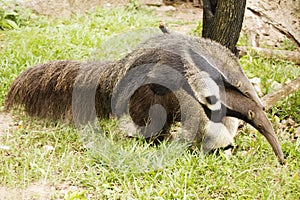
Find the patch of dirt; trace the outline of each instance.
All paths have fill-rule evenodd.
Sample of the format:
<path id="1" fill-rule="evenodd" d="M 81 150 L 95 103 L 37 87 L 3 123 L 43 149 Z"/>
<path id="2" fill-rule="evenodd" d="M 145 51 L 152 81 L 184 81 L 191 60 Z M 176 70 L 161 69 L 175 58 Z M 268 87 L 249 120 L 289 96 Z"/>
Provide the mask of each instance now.
<path id="1" fill-rule="evenodd" d="M 14 124 L 13 121 L 12 116 L 7 113 L 0 113 L 0 136 L 1 136 L 5 135 L 10 134 L 13 129 Z M 1 144 L 1 138 L 0 140 L 0 146 Z"/>
<path id="2" fill-rule="evenodd" d="M 181 33 L 188 33 L 195 29 L 200 20 L 201 22 L 202 20 L 203 11 L 201 8 L 195 7 L 190 4 L 185 3 L 183 4 L 179 4 L 175 6 L 165 6 L 165 5 L 158 7 L 149 7 L 153 9 L 154 9 L 157 14 L 158 17 L 163 21 L 169 21 L 168 27 L 169 26 L 170 26 L 172 30 L 177 31 Z M 180 20 L 181 24 L 179 25 L 175 23 L 173 23 L 175 24 L 169 23 L 173 21 L 175 22 Z"/>
<path id="3" fill-rule="evenodd" d="M 73 14 L 77 13 L 81 13 L 89 10 L 93 10 L 98 7 L 100 6 L 104 7 L 111 8 L 118 6 L 123 6 L 129 3 L 130 0 L 118 0 L 114 1 L 104 0 L 29 0 L 31 1 L 22 0 L 20 3 L 31 9 L 36 13 L 42 15 L 46 15 L 48 16 L 61 18 L 64 17 L 69 17 Z"/>
<path id="4" fill-rule="evenodd" d="M 118 0 L 114 1 L 108 0 L 52 0 L 32 0 L 28 1 L 24 0 L 20 3 L 33 10 L 36 14 L 45 15 L 52 17 L 59 17 L 57 18 L 69 17 L 73 14 L 79 13 L 83 13 L 87 11 L 91 11 L 95 9 L 100 6 L 105 8 L 109 8 L 122 7 L 129 4 L 130 0 Z M 179 26 L 175 24 L 169 24 L 174 30 L 186 33 L 193 29 L 202 18 L 202 8 L 192 6 L 192 3 L 177 3 L 172 5 L 154 4 L 147 6 L 147 8 L 155 10 L 158 15 L 162 20 L 167 21 L 181 21 L 185 23 Z M 148 5 L 150 3 L 144 2 Z M 157 5 L 159 6 L 152 6 Z"/>
<path id="5" fill-rule="evenodd" d="M 285 39 L 288 38 L 299 47 L 300 45 L 300 30 L 299 26 L 300 20 L 300 0 L 293 0 L 293 2 L 276 0 L 265 0 L 261 1 L 255 0 L 248 0 L 246 7 L 245 16 L 243 24 L 242 33 L 249 35 L 249 41 L 253 46 L 257 47 L 261 44 L 272 46 L 279 46 L 283 44 Z M 83 13 L 89 10 L 93 10 L 99 6 L 109 8 L 121 7 L 128 4 L 130 0 L 57 0 L 24 0 L 20 3 L 33 10 L 38 14 L 46 15 L 54 17 L 68 17 L 75 13 Z M 187 33 L 196 27 L 197 23 L 202 20 L 202 8 L 194 7 L 192 2 L 186 1 L 171 1 L 171 3 L 167 5 L 162 3 L 164 1 L 156 1 L 159 3 L 150 3 L 157 6 L 149 6 L 149 1 L 141 0 L 150 9 L 154 9 L 159 17 L 164 21 L 179 21 L 184 22 L 180 25 L 176 24 L 169 24 L 173 30 L 183 33 Z"/>
<path id="6" fill-rule="evenodd" d="M 66 182 L 65 183 L 55 184 L 51 183 L 46 180 L 40 180 L 29 184 L 26 188 L 22 189 L 23 188 L 14 188 L 0 187 L 0 200 L 20 200 L 18 199 L 27 200 L 43 200 L 54 199 L 54 196 L 59 199 L 64 199 L 67 193 L 78 193 L 84 190 L 81 188 L 76 186 L 72 186 L 72 185 Z"/>
<path id="7" fill-rule="evenodd" d="M 28 200 L 37 199 L 41 200 L 50 199 L 51 193 L 52 195 L 55 190 L 55 188 L 50 186 L 47 182 L 43 181 L 39 181 L 37 182 L 31 183 L 28 187 L 24 189 L 12 188 L 0 187 L 0 191 L 1 197 L 0 195 L 0 200 L 13 200 L 17 199 Z"/>

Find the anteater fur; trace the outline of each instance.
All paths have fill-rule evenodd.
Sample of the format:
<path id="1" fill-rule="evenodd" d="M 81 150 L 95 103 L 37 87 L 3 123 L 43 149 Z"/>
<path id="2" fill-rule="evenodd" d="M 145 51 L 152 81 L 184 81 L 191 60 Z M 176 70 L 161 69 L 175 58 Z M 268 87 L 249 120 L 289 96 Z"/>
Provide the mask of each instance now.
<path id="1" fill-rule="evenodd" d="M 214 42 L 208 40 L 173 34 L 165 34 L 151 39 L 121 59 L 113 62 L 104 63 L 98 62 L 85 63 L 70 61 L 54 61 L 32 67 L 24 71 L 13 83 L 6 99 L 6 109 L 10 109 L 15 105 L 24 106 L 29 115 L 45 118 L 76 120 L 87 122 L 94 119 L 92 113 L 95 108 L 95 115 L 101 118 L 108 118 L 113 113 L 114 97 L 124 100 L 129 96 L 128 106 L 119 105 L 117 100 L 116 106 L 119 118 L 124 114 L 130 114 L 134 123 L 141 127 L 146 126 L 149 122 L 149 111 L 151 106 L 158 104 L 164 106 L 166 117 L 165 130 L 174 122 L 183 119 L 183 124 L 198 118 L 199 125 L 196 137 L 197 143 L 202 141 L 204 135 L 208 135 L 207 139 L 212 138 L 209 143 L 208 150 L 226 145 L 233 141 L 222 121 L 210 121 L 207 112 L 211 103 L 218 103 L 221 99 L 214 100 L 206 97 L 200 81 L 202 74 L 209 76 L 208 80 L 212 81 L 219 89 L 223 87 L 233 89 L 237 95 L 245 99 L 245 103 L 249 102 L 258 108 L 257 114 L 263 113 L 262 105 L 253 87 L 241 68 L 237 59 L 229 50 Z M 145 81 L 143 85 L 131 91 L 130 87 L 120 84 L 134 69 L 144 69 L 146 76 L 142 73 L 137 77 L 144 77 Z M 282 152 L 273 130 L 267 118 L 263 115 L 264 120 L 267 121 L 267 129 L 262 129 L 277 156 L 283 161 Z M 161 76 L 160 72 L 165 73 L 165 83 L 174 82 L 172 88 L 167 88 L 146 80 L 157 76 Z M 165 66 L 179 73 L 184 79 L 176 79 L 176 77 L 168 76 Z M 242 119 L 249 117 L 246 112 L 241 116 L 234 113 L 243 111 L 243 102 L 240 107 L 235 108 L 233 117 L 238 117 Z M 128 78 L 130 86 L 134 87 L 139 84 Z M 90 106 L 91 94 L 94 94 L 94 108 Z M 227 139 L 222 138 L 222 130 L 228 135 Z M 234 105 L 235 99 L 231 99 L 228 105 Z M 190 115 L 189 111 L 195 111 L 196 117 Z M 190 123 L 189 127 L 193 129 L 195 123 Z M 260 126 L 258 118 L 254 125 Z M 74 90 L 78 91 L 80 95 L 74 95 Z M 226 100 L 221 102 L 226 106 Z M 185 108 L 188 112 L 182 113 Z M 222 143 L 223 139 L 227 144 Z M 224 118 L 227 113 L 223 113 Z"/>
<path id="2" fill-rule="evenodd" d="M 207 71 L 216 82 L 223 84 L 226 82 L 233 87 L 237 87 L 243 92 L 248 88 L 252 89 L 250 83 L 244 75 L 236 58 L 226 49 L 220 45 L 209 40 L 196 38 L 173 34 L 165 34 L 151 39 L 132 52 L 121 59 L 116 61 L 107 63 L 95 62 L 87 63 L 71 61 L 54 61 L 32 67 L 24 71 L 13 83 L 6 99 L 6 108 L 9 109 L 14 105 L 24 105 L 25 109 L 29 115 L 46 118 L 70 120 L 79 119 L 81 121 L 88 121 L 94 116 L 90 116 L 91 110 L 90 105 L 84 105 L 85 101 L 80 101 L 80 107 L 76 107 L 76 111 L 72 110 L 72 105 L 76 100 L 72 99 L 73 95 L 74 85 L 76 82 L 76 88 L 80 90 L 83 96 L 92 90 L 96 80 L 97 87 L 95 97 L 95 103 L 96 115 L 101 118 L 108 118 L 112 113 L 112 109 L 111 105 L 113 93 L 117 85 L 127 73 L 131 70 L 147 64 L 158 64 L 161 66 L 168 66 L 177 71 L 188 80 L 188 77 L 198 73 L 199 70 Z M 163 87 L 158 86 L 154 84 L 145 84 L 135 91 L 130 98 L 129 109 L 130 115 L 135 123 L 140 126 L 145 126 L 149 121 L 149 110 L 152 105 L 158 104 L 163 106 L 167 113 L 167 119 L 166 128 L 175 121 L 179 121 L 182 117 L 179 103 L 174 93 Z M 198 55 L 203 55 L 208 59 L 209 65 L 201 63 L 202 61 L 193 60 L 193 56 L 189 55 L 191 50 Z M 187 80 L 182 86 L 192 94 L 193 92 Z M 215 58 L 215 53 L 219 51 L 222 58 Z M 248 87 L 240 87 L 239 80 Z M 233 73 L 228 73 L 229 69 Z"/>

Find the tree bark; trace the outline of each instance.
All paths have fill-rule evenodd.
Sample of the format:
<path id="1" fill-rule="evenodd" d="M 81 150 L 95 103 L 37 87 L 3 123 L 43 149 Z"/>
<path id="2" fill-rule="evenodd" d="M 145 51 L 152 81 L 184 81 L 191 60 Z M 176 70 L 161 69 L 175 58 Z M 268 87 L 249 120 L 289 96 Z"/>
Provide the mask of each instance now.
<path id="1" fill-rule="evenodd" d="M 203 24 L 202 37 L 209 38 L 220 43 L 230 49 L 234 54 L 238 55 L 238 51 L 236 47 L 236 44 L 239 38 L 240 33 L 242 26 L 246 4 L 246 0 L 203 0 Z"/>

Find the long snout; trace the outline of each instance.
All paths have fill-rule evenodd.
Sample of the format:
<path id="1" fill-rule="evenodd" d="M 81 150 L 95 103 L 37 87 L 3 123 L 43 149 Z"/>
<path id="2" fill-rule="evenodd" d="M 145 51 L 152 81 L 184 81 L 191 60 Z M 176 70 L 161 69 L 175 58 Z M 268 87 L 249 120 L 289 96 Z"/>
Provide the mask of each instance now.
<path id="1" fill-rule="evenodd" d="M 249 123 L 259 131 L 267 140 L 271 146 L 274 152 L 278 158 L 281 164 L 284 164 L 284 156 L 277 138 L 274 130 L 271 123 L 267 117 L 265 113 L 262 109 L 257 107 L 257 109 L 251 110 L 248 111 L 248 117 Z"/>
<path id="2" fill-rule="evenodd" d="M 281 164 L 284 164 L 284 156 L 279 143 L 276 135 L 271 123 L 267 117 L 262 107 L 258 106 L 256 102 L 233 89 L 225 88 L 225 98 L 223 98 L 222 103 L 226 106 L 227 110 L 226 115 L 236 117 L 245 121 L 250 124 L 258 130 L 267 140 L 271 146 L 275 154 L 278 158 Z"/>

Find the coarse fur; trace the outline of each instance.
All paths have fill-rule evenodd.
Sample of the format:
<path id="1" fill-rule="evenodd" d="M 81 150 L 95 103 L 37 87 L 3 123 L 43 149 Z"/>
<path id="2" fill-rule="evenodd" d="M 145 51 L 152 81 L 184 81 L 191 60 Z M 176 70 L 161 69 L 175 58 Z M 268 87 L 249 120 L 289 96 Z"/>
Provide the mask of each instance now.
<path id="1" fill-rule="evenodd" d="M 73 85 L 81 63 L 70 61 L 54 61 L 44 64 L 40 64 L 29 68 L 20 74 L 14 81 L 7 95 L 6 102 L 6 108 L 9 109 L 15 104 L 24 106 L 26 111 L 32 116 L 37 116 L 43 118 L 50 117 L 56 119 L 65 119 L 71 117 L 71 106 Z"/>
<path id="2" fill-rule="evenodd" d="M 119 117 L 129 114 L 136 125 L 143 127 L 145 132 L 149 131 L 151 137 L 157 130 L 157 126 L 162 126 L 166 130 L 175 121 L 182 121 L 186 126 L 188 130 L 195 129 L 197 134 L 187 138 L 191 142 L 199 143 L 204 141 L 204 151 L 228 145 L 233 142 L 233 134 L 229 132 L 223 123 L 224 117 L 229 116 L 237 117 L 251 123 L 265 135 L 277 156 L 283 161 L 282 153 L 274 132 L 268 127 L 261 130 L 259 121 L 261 117 L 267 123 L 261 124 L 269 126 L 268 120 L 263 114 L 263 109 L 252 85 L 243 72 L 235 57 L 218 44 L 207 40 L 172 34 L 165 34 L 151 39 L 123 58 L 114 62 L 103 63 L 99 62 L 85 63 L 70 61 L 55 61 L 35 66 L 24 71 L 13 83 L 6 99 L 6 108 L 10 109 L 14 104 L 23 105 L 28 113 L 33 116 L 72 120 L 83 123 L 93 120 L 95 116 L 106 118 L 113 114 Z M 244 103 L 258 108 L 255 112 L 259 118 L 249 119 L 243 108 Z M 149 117 L 149 112 L 157 105 L 161 105 L 165 110 L 158 109 L 154 118 Z M 190 122 L 193 116 L 189 116 L 190 110 L 196 110 L 196 122 Z M 243 99 L 237 106 L 233 106 L 238 98 Z M 232 95 L 236 97 L 225 99 L 221 97 Z M 223 58 L 215 58 L 217 53 Z M 231 112 L 225 112 L 228 107 Z M 247 108 L 250 113 L 252 108 Z M 165 119 L 166 123 L 160 124 Z M 96 105 L 91 106 L 91 102 Z M 218 116 L 214 117 L 216 112 Z"/>

